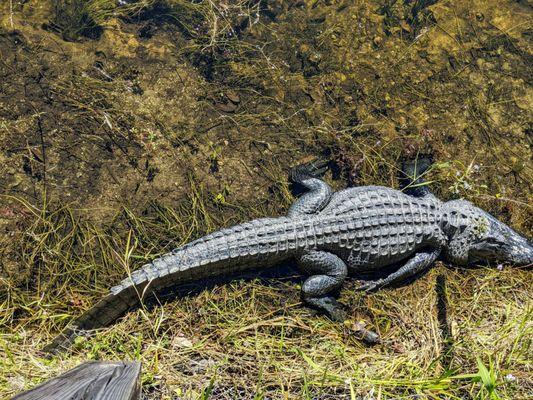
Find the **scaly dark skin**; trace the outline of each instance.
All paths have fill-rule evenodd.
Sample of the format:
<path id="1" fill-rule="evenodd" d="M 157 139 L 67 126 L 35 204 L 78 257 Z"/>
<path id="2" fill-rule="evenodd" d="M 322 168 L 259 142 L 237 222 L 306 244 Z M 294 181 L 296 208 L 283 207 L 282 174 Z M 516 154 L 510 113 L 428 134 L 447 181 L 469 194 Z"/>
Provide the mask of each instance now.
<path id="1" fill-rule="evenodd" d="M 335 321 L 345 321 L 346 313 L 335 297 L 348 275 L 359 275 L 364 272 L 377 272 L 392 265 L 398 265 L 396 271 L 378 280 L 364 282 L 359 289 L 368 292 L 402 281 L 427 269 L 439 258 L 460 265 L 482 262 L 505 262 L 518 265 L 527 265 L 533 263 L 533 246 L 526 239 L 484 211 L 463 200 L 442 202 L 430 193 L 426 186 L 418 186 L 422 182 L 418 176 L 428 165 L 405 164 L 403 169 L 409 178 L 404 180 L 404 191 L 378 186 L 353 187 L 335 193 L 320 177 L 327 168 L 324 162 L 315 162 L 294 168 L 290 175 L 291 181 L 308 191 L 292 205 L 286 217 L 258 219 L 215 232 L 176 249 L 135 271 L 118 285 L 112 288 L 107 296 L 71 323 L 44 351 L 56 352 L 67 347 L 79 334 L 110 324 L 142 299 L 164 288 L 215 276 L 221 276 L 247 270 L 271 266 L 292 258 L 296 260 L 303 274 L 307 276 L 302 286 L 302 298 L 305 303 L 322 311 Z M 370 342 L 377 338 L 367 332 Z"/>

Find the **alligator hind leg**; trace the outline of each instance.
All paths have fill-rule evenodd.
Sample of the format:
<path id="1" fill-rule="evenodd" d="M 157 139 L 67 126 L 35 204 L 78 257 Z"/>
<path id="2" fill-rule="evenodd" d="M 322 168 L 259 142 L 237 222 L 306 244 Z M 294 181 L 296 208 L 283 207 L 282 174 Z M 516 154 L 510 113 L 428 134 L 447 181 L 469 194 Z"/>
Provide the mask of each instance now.
<path id="1" fill-rule="evenodd" d="M 399 176 L 400 186 L 405 193 L 414 197 L 436 198 L 430 191 L 423 177 L 426 172 L 431 168 L 431 160 L 427 157 L 422 157 L 414 160 L 407 160 L 402 162 L 401 171 Z"/>
<path id="2" fill-rule="evenodd" d="M 327 314 L 332 320 L 339 321 L 345 321 L 346 315 L 342 306 L 333 296 L 335 292 L 339 290 L 347 276 L 347 266 L 339 257 L 331 253 L 320 251 L 311 251 L 299 257 L 298 264 L 302 271 L 310 275 L 305 281 L 302 286 L 302 297 L 304 302 L 309 305 L 319 309 Z"/>
<path id="3" fill-rule="evenodd" d="M 315 161 L 297 166 L 290 171 L 289 178 L 292 183 L 304 188 L 307 192 L 301 197 L 293 203 L 288 212 L 288 217 L 304 214 L 312 214 L 320 211 L 327 205 L 333 192 L 329 185 L 320 178 L 327 169 L 327 161 L 323 160 L 315 160 Z"/>

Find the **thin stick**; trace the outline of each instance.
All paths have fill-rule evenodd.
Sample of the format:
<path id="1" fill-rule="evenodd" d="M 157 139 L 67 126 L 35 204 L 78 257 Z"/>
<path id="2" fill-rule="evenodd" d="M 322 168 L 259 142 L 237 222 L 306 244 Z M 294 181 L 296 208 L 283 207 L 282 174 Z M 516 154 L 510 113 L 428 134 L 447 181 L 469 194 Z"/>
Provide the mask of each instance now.
<path id="1" fill-rule="evenodd" d="M 10 0 L 10 24 L 12 29 L 14 28 L 13 15 L 13 0 Z"/>

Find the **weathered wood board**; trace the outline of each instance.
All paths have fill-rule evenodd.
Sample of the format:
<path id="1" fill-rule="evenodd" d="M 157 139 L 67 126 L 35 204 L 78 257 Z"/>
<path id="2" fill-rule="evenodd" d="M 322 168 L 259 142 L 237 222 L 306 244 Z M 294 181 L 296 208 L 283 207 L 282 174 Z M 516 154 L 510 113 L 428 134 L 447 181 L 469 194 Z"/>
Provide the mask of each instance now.
<path id="1" fill-rule="evenodd" d="M 141 364 L 137 362 L 86 362 L 59 376 L 43 383 L 30 390 L 16 396 L 11 400 L 58 400 L 62 399 L 75 400 L 140 400 L 140 380 Z"/>

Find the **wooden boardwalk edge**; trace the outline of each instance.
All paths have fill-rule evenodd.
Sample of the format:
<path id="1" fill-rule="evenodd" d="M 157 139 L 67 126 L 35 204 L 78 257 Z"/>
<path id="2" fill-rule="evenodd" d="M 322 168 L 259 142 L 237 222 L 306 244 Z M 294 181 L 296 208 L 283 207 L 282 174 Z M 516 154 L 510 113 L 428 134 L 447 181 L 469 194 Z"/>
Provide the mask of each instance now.
<path id="1" fill-rule="evenodd" d="M 80 400 L 136 400 L 140 399 L 141 390 L 140 379 L 141 366 L 140 362 L 107 362 L 92 361 L 86 362 L 59 376 L 43 383 L 34 388 L 15 396 L 11 400 L 57 400 L 61 399 Z"/>

